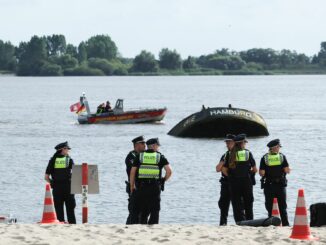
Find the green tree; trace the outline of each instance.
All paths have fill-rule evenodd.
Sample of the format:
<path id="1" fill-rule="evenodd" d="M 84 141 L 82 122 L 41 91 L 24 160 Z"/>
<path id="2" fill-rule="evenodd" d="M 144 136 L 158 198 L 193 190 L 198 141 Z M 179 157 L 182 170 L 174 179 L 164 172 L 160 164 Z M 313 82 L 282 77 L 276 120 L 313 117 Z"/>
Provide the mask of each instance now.
<path id="1" fill-rule="evenodd" d="M 41 68 L 40 71 L 39 75 L 42 76 L 61 76 L 62 74 L 62 69 L 60 65 L 48 63 L 44 63 Z"/>
<path id="2" fill-rule="evenodd" d="M 221 56 L 215 55 L 217 56 L 213 56 L 208 59 L 208 67 L 216 69 L 224 70 L 228 70 L 228 57 L 222 56 Z"/>
<path id="3" fill-rule="evenodd" d="M 194 69 L 198 68 L 198 65 L 196 63 L 196 59 L 194 57 L 190 56 L 189 55 L 187 59 L 183 61 L 183 69 Z"/>
<path id="4" fill-rule="evenodd" d="M 156 59 L 155 61 L 155 56 L 151 53 L 144 50 L 140 52 L 140 54 L 135 57 L 133 61 L 132 70 L 136 72 L 157 72 L 158 70 L 158 65 Z"/>
<path id="5" fill-rule="evenodd" d="M 277 62 L 277 56 L 276 52 L 272 49 L 268 49 L 254 48 L 255 49 L 250 49 L 246 51 L 240 52 L 241 59 L 248 63 L 249 62 L 253 62 L 260 63 L 266 65 L 271 65 Z"/>
<path id="6" fill-rule="evenodd" d="M 225 48 L 220 49 L 222 50 L 216 50 L 215 53 L 216 55 L 221 56 L 231 56 L 232 55 L 229 51 L 229 49 Z"/>
<path id="7" fill-rule="evenodd" d="M 45 38 L 48 52 L 48 56 L 52 56 L 57 55 L 59 56 L 65 53 L 66 51 L 66 40 L 64 35 L 59 35 L 53 34 L 52 36 L 48 36 Z"/>
<path id="8" fill-rule="evenodd" d="M 294 64 L 296 59 L 297 54 L 296 53 L 289 50 L 283 49 L 280 53 L 278 58 L 278 62 L 279 62 L 282 68 L 285 68 L 289 66 Z"/>
<path id="9" fill-rule="evenodd" d="M 208 63 L 208 67 L 211 68 L 223 70 L 239 70 L 247 63 L 243 61 L 240 56 L 228 56 L 214 55 L 209 57 L 207 63 Z"/>
<path id="10" fill-rule="evenodd" d="M 69 44 L 68 44 L 66 48 L 66 54 L 69 54 L 70 56 L 75 58 L 78 59 L 78 54 L 77 47 L 73 46 L 75 45 Z"/>
<path id="11" fill-rule="evenodd" d="M 326 67 L 326 42 L 322 42 L 320 46 L 321 46 L 320 50 L 317 57 L 318 57 L 318 62 L 320 66 L 325 67 Z"/>
<path id="12" fill-rule="evenodd" d="M 117 48 L 115 44 L 108 35 L 96 35 L 87 40 L 85 44 L 86 44 L 87 57 L 90 58 L 102 58 L 106 59 L 111 60 L 117 57 L 117 52 L 118 52 Z"/>
<path id="13" fill-rule="evenodd" d="M 181 57 L 175 50 L 172 51 L 166 48 L 164 48 L 160 51 L 159 56 L 159 62 L 160 68 L 172 70 L 180 69 L 181 67 L 182 62 Z"/>
<path id="14" fill-rule="evenodd" d="M 80 63 L 81 63 L 87 60 L 87 53 L 86 46 L 85 42 L 81 42 L 78 47 L 78 59 Z"/>
<path id="15" fill-rule="evenodd" d="M 88 61 L 88 66 L 91 68 L 93 68 L 101 70 L 106 75 L 112 75 L 114 71 L 114 68 L 112 64 L 110 64 L 108 60 L 99 58 L 90 58 Z"/>
<path id="16" fill-rule="evenodd" d="M 17 63 L 16 60 L 15 51 L 15 47 L 9 42 L 3 42 L 1 39 L 0 42 L 0 70 L 2 70 L 15 71 Z"/>
<path id="17" fill-rule="evenodd" d="M 105 74 L 99 69 L 91 68 L 86 66 L 86 65 L 82 65 L 75 68 L 72 68 L 64 70 L 64 75 L 69 76 L 104 76 Z"/>
<path id="18" fill-rule="evenodd" d="M 41 38 L 37 36 L 33 36 L 29 42 L 25 44 L 26 43 L 21 43 L 19 50 L 20 54 L 19 55 L 18 71 L 17 74 L 22 76 L 39 75 L 41 67 L 47 62 L 47 55 L 46 42 L 44 38 Z"/>
<path id="19" fill-rule="evenodd" d="M 78 64 L 78 60 L 70 55 L 71 54 L 63 54 L 65 55 L 57 56 L 53 56 L 49 58 L 49 60 L 52 64 L 56 64 L 63 68 L 61 69 L 75 68 Z"/>

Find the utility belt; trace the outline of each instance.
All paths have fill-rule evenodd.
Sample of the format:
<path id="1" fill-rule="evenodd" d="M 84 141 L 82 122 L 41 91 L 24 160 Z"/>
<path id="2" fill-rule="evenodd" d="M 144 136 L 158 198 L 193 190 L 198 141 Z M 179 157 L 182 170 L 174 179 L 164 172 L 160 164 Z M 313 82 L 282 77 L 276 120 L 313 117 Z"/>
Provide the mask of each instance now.
<path id="1" fill-rule="evenodd" d="M 263 184 L 262 182 L 262 187 L 265 187 L 267 185 L 277 184 L 283 186 L 281 187 L 286 187 L 287 185 L 287 179 L 284 177 L 280 177 L 278 178 L 266 178 L 264 182 Z"/>
<path id="2" fill-rule="evenodd" d="M 54 187 L 52 186 L 64 186 L 69 185 L 70 187 L 71 183 L 71 179 L 65 180 L 57 180 L 51 179 L 50 183 L 52 188 Z"/>
<path id="3" fill-rule="evenodd" d="M 142 185 L 150 185 L 159 184 L 162 182 L 158 179 L 138 179 L 137 182 L 137 184 Z"/>
<path id="4" fill-rule="evenodd" d="M 136 186 L 137 188 L 141 188 L 143 186 L 148 186 L 155 185 L 160 186 L 161 190 L 164 191 L 165 185 L 165 181 L 162 177 L 162 179 L 138 179 L 136 182 Z"/>

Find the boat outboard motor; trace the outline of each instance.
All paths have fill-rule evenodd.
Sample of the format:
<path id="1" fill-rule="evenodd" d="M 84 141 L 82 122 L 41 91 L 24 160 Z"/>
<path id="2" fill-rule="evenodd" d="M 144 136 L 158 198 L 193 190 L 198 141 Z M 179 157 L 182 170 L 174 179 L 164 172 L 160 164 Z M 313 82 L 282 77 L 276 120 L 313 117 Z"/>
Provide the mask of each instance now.
<path id="1" fill-rule="evenodd" d="M 246 226 L 261 227 L 265 227 L 273 225 L 274 226 L 279 226 L 281 223 L 281 219 L 277 217 L 271 216 L 273 217 L 266 218 L 264 219 L 248 220 L 237 222 L 236 224 L 240 226 Z"/>
<path id="2" fill-rule="evenodd" d="M 88 116 L 89 115 L 91 114 L 89 106 L 87 99 L 85 95 L 85 92 L 83 92 L 81 97 L 80 98 L 80 103 L 83 105 L 85 105 Z"/>

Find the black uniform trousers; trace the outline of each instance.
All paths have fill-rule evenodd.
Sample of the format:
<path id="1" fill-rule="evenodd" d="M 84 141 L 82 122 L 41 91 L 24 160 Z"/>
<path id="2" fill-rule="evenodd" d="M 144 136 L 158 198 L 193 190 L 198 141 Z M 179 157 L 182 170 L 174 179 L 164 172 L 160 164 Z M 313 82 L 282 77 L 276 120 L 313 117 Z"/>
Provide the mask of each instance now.
<path id="1" fill-rule="evenodd" d="M 138 191 L 136 190 L 134 190 L 132 194 L 129 195 L 128 203 L 128 207 L 129 213 L 126 223 L 127 225 L 130 224 L 139 224 L 139 212 L 138 195 Z"/>
<path id="2" fill-rule="evenodd" d="M 66 183 L 62 184 L 58 184 L 54 184 L 53 187 L 53 196 L 55 209 L 57 216 L 58 220 L 62 222 L 65 222 L 64 215 L 64 204 L 66 208 L 67 217 L 69 225 L 70 224 L 76 224 L 76 220 L 74 210 L 76 206 L 76 202 L 73 194 L 70 194 L 70 183 Z"/>
<path id="3" fill-rule="evenodd" d="M 281 218 L 283 227 L 284 226 L 289 226 L 288 216 L 287 213 L 286 192 L 286 188 L 283 184 L 279 183 L 266 183 L 264 187 L 265 202 L 265 206 L 269 216 L 270 217 L 272 216 L 273 198 L 277 198 Z"/>
<path id="4" fill-rule="evenodd" d="M 233 209 L 233 211 L 235 222 L 237 222 L 245 220 L 252 220 L 253 218 L 253 203 L 254 199 L 253 194 L 253 186 L 251 181 L 249 177 L 247 178 L 237 178 L 231 177 L 233 178 L 229 178 L 229 183 L 231 198 Z M 243 208 L 244 210 L 246 212 L 243 212 Z"/>
<path id="5" fill-rule="evenodd" d="M 161 186 L 159 182 L 158 181 L 154 181 L 150 183 L 142 182 L 140 182 L 138 186 L 139 186 L 137 192 L 137 201 L 139 205 L 140 219 L 140 223 L 143 224 L 158 224 L 159 222 L 160 203 L 161 199 L 160 195 L 161 193 Z"/>
<path id="6" fill-rule="evenodd" d="M 220 225 L 227 225 L 227 220 L 229 208 L 231 200 L 229 186 L 228 181 L 226 180 L 221 179 L 220 181 L 221 183 L 220 200 L 219 198 L 218 204 L 220 209 Z"/>

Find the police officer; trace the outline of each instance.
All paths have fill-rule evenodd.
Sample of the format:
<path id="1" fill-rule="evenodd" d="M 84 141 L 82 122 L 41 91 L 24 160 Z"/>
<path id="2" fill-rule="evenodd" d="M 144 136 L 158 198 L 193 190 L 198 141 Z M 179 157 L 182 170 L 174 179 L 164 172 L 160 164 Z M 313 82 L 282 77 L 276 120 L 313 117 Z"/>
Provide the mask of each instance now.
<path id="1" fill-rule="evenodd" d="M 126 183 L 126 192 L 128 193 L 129 197 L 128 202 L 128 206 L 129 214 L 127 219 L 126 224 L 137 224 L 139 221 L 138 216 L 139 212 L 138 210 L 136 192 L 134 192 L 131 196 L 130 189 L 130 172 L 133 164 L 136 158 L 139 153 L 144 151 L 145 149 L 145 140 L 143 136 L 135 137 L 132 141 L 134 149 L 128 153 L 128 154 L 125 160 L 126 168 L 126 170 L 128 181 L 124 182 Z"/>
<path id="2" fill-rule="evenodd" d="M 160 144 L 158 138 L 153 138 L 148 140 L 147 140 L 146 144 L 148 149 L 144 152 L 139 154 L 139 156 L 135 159 L 130 175 L 130 185 L 131 193 L 133 193 L 136 187 L 138 193 L 137 194 L 139 202 L 140 214 L 140 224 L 159 224 L 160 199 L 161 200 L 160 196 L 162 188 L 164 187 L 164 182 L 168 180 L 172 173 L 168 160 L 158 151 Z M 163 167 L 165 171 L 165 175 L 162 179 L 162 171 Z"/>
<path id="3" fill-rule="evenodd" d="M 254 199 L 253 194 L 253 185 L 252 181 L 251 174 L 257 172 L 255 161 L 251 152 L 245 148 L 247 142 L 245 134 L 239 134 L 234 139 L 235 144 L 230 152 L 226 153 L 225 159 L 225 163 L 222 169 L 223 173 L 228 177 L 230 191 L 235 221 L 237 222 L 245 220 L 253 220 L 253 203 Z M 243 208 L 245 212 L 243 213 Z"/>
<path id="4" fill-rule="evenodd" d="M 270 218 L 272 214 L 273 198 L 277 198 L 283 227 L 284 226 L 289 226 L 288 218 L 287 214 L 286 191 L 287 182 L 286 175 L 290 173 L 289 165 L 286 158 L 284 154 L 280 153 L 281 144 L 279 139 L 274 139 L 267 144 L 268 149 L 269 147 L 269 152 L 267 153 L 261 158 L 259 174 L 263 177 L 263 181 L 262 187 L 264 188 L 265 202 L 265 206 L 268 212 Z"/>
<path id="5" fill-rule="evenodd" d="M 74 211 L 76 204 L 74 196 L 71 192 L 71 179 L 72 167 L 74 163 L 72 159 L 70 158 L 69 153 L 70 148 L 67 141 L 59 144 L 55 148 L 56 152 L 50 160 L 46 169 L 45 180 L 50 183 L 53 189 L 53 194 L 54 204 L 58 220 L 64 223 L 64 204 L 65 204 L 68 222 L 71 224 L 76 224 L 76 220 Z"/>
<path id="6" fill-rule="evenodd" d="M 227 220 L 230 203 L 231 199 L 230 198 L 228 181 L 227 176 L 223 174 L 223 172 L 222 171 L 220 181 L 221 185 L 220 196 L 218 203 L 220 210 L 220 225 L 227 225 Z M 219 163 L 217 164 L 216 169 L 217 172 L 221 172 L 223 166 L 225 162 L 225 157 L 226 153 L 230 151 L 234 145 L 234 141 L 233 140 L 235 136 L 231 134 L 227 134 L 225 139 L 224 142 L 226 143 L 227 151 L 227 152 L 223 154 L 221 158 Z"/>

